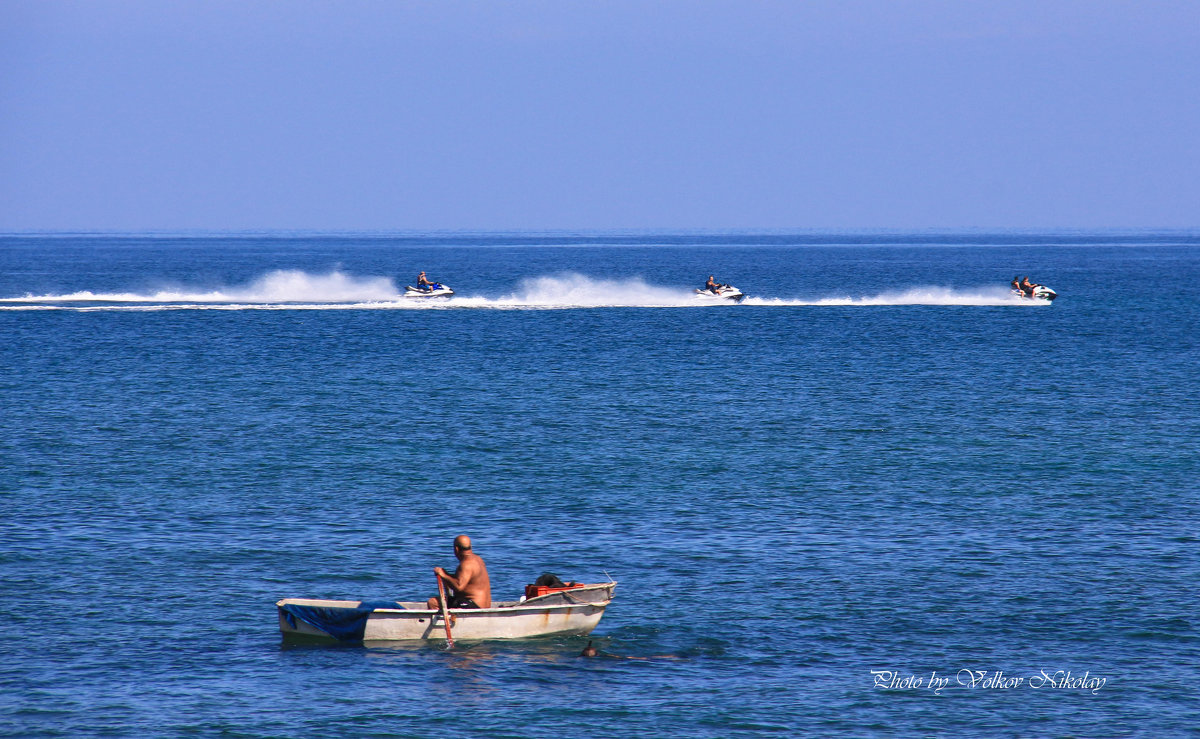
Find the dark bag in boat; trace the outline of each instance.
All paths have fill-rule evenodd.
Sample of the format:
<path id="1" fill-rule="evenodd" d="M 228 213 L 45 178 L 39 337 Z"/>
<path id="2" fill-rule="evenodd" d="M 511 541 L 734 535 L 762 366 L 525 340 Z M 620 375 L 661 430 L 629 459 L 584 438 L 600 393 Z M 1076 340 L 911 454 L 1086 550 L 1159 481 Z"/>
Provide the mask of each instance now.
<path id="1" fill-rule="evenodd" d="M 566 584 L 555 575 L 551 573 L 543 573 L 533 584 L 537 586 L 543 586 L 555 588 L 561 588 L 566 587 Z"/>
<path id="2" fill-rule="evenodd" d="M 525 595 L 526 599 L 538 597 L 560 590 L 568 590 L 583 587 L 583 585 L 573 582 L 569 583 L 565 583 L 555 575 L 550 573 L 544 573 L 531 585 L 527 585 L 525 589 Z"/>

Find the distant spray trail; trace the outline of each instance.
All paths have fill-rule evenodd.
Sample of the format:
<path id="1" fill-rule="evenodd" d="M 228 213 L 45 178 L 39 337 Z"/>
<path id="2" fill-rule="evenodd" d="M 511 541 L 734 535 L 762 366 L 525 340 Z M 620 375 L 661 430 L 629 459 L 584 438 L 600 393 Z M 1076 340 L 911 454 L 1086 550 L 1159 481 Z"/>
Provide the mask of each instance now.
<path id="1" fill-rule="evenodd" d="M 1049 305 L 1046 301 L 1025 300 L 1015 297 L 1006 287 L 988 287 L 971 290 L 960 290 L 942 287 L 913 287 L 907 289 L 854 297 L 849 295 L 820 297 L 809 299 L 792 299 L 749 297 L 743 302 L 747 305 L 764 306 L 983 306 L 1016 306 Z"/>
<path id="2" fill-rule="evenodd" d="M 64 294 L 0 298 L 0 310 L 131 310 L 135 311 L 202 310 L 491 309 L 508 310 L 625 307 L 670 308 L 733 307 L 735 303 L 698 299 L 693 289 L 650 285 L 640 278 L 625 280 L 596 279 L 573 273 L 534 277 L 523 280 L 514 292 L 493 297 L 458 290 L 452 298 L 407 298 L 388 277 L 355 277 L 338 270 L 316 275 L 299 270 L 274 270 L 243 286 L 203 289 L 172 287 L 143 292 L 100 292 L 85 290 Z M 941 287 L 916 287 L 864 296 L 837 295 L 832 289 L 827 295 L 810 298 L 788 298 L 750 295 L 740 305 L 762 308 L 810 306 L 1011 306 L 1047 304 L 1014 298 L 1005 288 L 985 288 L 964 291 Z"/>
<path id="3" fill-rule="evenodd" d="M 0 303 L 123 303 L 256 304 L 297 302 L 318 303 L 341 303 L 397 299 L 399 295 L 393 282 L 386 278 L 354 278 L 338 270 L 322 275 L 312 275 L 300 270 L 275 270 L 258 278 L 247 286 L 201 290 L 178 287 L 161 288 L 147 293 L 125 292 L 107 293 L 84 290 L 66 294 L 33 296 L 0 299 Z"/>

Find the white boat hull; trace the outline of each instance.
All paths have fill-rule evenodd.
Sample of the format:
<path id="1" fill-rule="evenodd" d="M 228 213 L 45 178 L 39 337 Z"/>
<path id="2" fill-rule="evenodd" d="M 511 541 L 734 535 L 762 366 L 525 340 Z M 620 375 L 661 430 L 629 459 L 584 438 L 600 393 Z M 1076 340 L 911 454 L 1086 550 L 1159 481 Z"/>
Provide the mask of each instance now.
<path id="1" fill-rule="evenodd" d="M 554 635 L 586 635 L 596 627 L 611 599 L 616 583 L 611 582 L 555 593 L 515 603 L 498 603 L 487 609 L 450 609 L 452 637 L 456 640 L 518 639 Z M 446 636 L 444 621 L 440 611 L 428 610 L 425 603 L 395 602 L 395 608 L 377 608 L 368 614 L 361 641 L 407 641 L 444 640 Z M 280 629 L 284 639 L 314 639 L 333 640 L 337 637 L 300 617 L 288 609 L 289 605 L 353 611 L 364 604 L 360 601 L 301 599 L 284 599 L 277 602 Z"/>
<path id="2" fill-rule="evenodd" d="M 745 298 L 744 293 L 730 285 L 723 285 L 716 294 L 706 289 L 696 289 L 695 292 L 697 300 L 704 302 L 722 303 L 733 302 L 739 302 Z"/>
<path id="3" fill-rule="evenodd" d="M 1056 299 L 1057 293 L 1052 289 L 1043 285 L 1038 285 L 1033 288 L 1032 295 L 1026 295 L 1023 291 L 1017 290 L 1012 290 L 1013 296 L 1026 300 L 1040 300 L 1050 302 Z"/>
<path id="4" fill-rule="evenodd" d="M 437 284 L 431 289 L 424 290 L 410 285 L 406 287 L 404 297 L 409 298 L 426 298 L 449 297 L 455 294 L 453 290 L 443 285 Z"/>

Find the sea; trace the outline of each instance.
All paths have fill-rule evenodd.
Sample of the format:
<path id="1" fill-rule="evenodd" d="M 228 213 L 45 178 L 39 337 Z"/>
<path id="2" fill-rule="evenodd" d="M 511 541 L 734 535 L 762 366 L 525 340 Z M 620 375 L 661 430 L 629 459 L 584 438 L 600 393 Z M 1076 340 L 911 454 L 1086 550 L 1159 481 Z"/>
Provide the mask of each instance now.
<path id="1" fill-rule="evenodd" d="M 1200 736 L 1200 232 L 1193 231 L 18 234 L 0 237 L 0 734 L 4 737 L 615 737 L 892 736 L 1153 737 Z M 297 645 L 282 641 L 275 603 L 283 597 L 421 601 L 437 592 L 433 567 L 454 568 L 453 538 L 466 533 L 488 565 L 495 598 L 513 601 L 543 572 L 573 582 L 618 582 L 613 602 L 592 635 L 494 642 Z M 694 292 L 710 274 L 747 294 L 741 304 L 698 301 Z M 402 297 L 420 270 L 455 290 L 448 300 Z M 1058 292 L 1054 303 L 1013 298 L 1008 282 L 1023 275 Z"/>

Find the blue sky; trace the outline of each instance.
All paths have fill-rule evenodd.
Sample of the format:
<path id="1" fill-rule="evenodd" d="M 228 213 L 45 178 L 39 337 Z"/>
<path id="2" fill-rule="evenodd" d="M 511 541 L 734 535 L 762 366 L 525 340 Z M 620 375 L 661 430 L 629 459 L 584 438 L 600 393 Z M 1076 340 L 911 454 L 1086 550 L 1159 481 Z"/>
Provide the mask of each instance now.
<path id="1" fill-rule="evenodd" d="M 231 2 L 5 0 L 0 6 L 0 230 L 443 230 L 582 229 L 1189 228 L 1200 224 L 1200 2 L 1006 1 L 620 2 L 305 1 Z"/>

